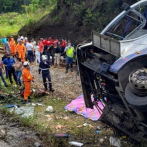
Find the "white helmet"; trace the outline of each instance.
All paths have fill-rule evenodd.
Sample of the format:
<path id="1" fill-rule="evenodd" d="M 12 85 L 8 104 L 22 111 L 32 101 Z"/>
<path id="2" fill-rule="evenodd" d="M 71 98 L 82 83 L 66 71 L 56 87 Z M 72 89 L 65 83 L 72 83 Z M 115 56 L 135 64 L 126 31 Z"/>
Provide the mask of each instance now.
<path id="1" fill-rule="evenodd" d="M 25 37 L 25 41 L 28 41 L 28 39 L 29 38 Z"/>
<path id="2" fill-rule="evenodd" d="M 20 39 L 24 39 L 23 35 L 22 37 L 21 35 Z"/>
<path id="3" fill-rule="evenodd" d="M 42 55 L 42 60 L 47 60 L 47 56 L 46 55 Z"/>
<path id="4" fill-rule="evenodd" d="M 29 65 L 30 64 L 26 61 L 22 64 L 25 66 Z"/>

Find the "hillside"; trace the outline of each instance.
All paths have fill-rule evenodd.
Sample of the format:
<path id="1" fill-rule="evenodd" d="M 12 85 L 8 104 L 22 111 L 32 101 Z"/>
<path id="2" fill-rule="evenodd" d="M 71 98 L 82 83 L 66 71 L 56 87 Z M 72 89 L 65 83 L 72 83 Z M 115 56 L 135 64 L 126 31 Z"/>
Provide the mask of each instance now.
<path id="1" fill-rule="evenodd" d="M 41 19 L 41 18 L 47 14 L 49 14 L 56 5 L 56 1 L 58 0 L 4 0 L 0 0 L 0 6 L 1 4 L 0 11 L 0 37 L 8 37 L 12 35 L 14 36 L 17 35 L 19 30 L 23 27 L 27 25 L 31 25 L 31 24 L 36 22 Z"/>
<path id="2" fill-rule="evenodd" d="M 39 21 L 30 25 L 27 25 L 20 30 L 19 33 L 21 35 L 26 35 L 26 36 L 38 38 L 43 37 L 43 38 L 51 36 L 53 37 L 69 39 L 75 44 L 79 44 L 78 43 L 87 39 L 90 38 L 91 30 L 94 30 L 100 32 L 114 17 L 122 11 L 121 9 L 121 5 L 125 2 L 126 2 L 131 5 L 132 4 L 138 1 L 136 0 L 90 0 L 92 1 L 86 0 L 58 0 L 58 2 L 56 8 L 49 14 L 40 19 Z"/>

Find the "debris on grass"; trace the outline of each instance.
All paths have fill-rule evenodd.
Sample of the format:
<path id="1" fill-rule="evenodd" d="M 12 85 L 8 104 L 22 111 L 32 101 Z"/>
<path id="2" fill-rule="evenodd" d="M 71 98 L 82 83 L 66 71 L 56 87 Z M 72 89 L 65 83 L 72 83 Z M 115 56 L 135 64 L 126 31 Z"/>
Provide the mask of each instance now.
<path id="1" fill-rule="evenodd" d="M 69 117 L 65 117 L 62 119 L 66 120 L 69 120 Z"/>
<path id="2" fill-rule="evenodd" d="M 48 106 L 46 109 L 46 112 L 51 112 L 52 114 L 53 110 L 53 107 L 52 106 Z"/>
<path id="3" fill-rule="evenodd" d="M 34 107 L 28 106 L 21 106 L 23 107 L 16 108 L 14 107 L 10 109 L 11 114 L 13 112 L 16 114 L 21 115 L 21 117 L 26 118 L 33 117 L 34 113 Z"/>
<path id="4" fill-rule="evenodd" d="M 78 142 L 72 141 L 68 143 L 71 145 L 73 145 L 79 147 L 81 147 L 85 144 Z"/>
<path id="5" fill-rule="evenodd" d="M 61 129 L 62 127 L 62 125 L 56 125 L 55 129 L 56 128 L 57 129 Z"/>
<path id="6" fill-rule="evenodd" d="M 86 123 L 84 123 L 83 126 L 85 127 L 89 124 Z"/>
<path id="7" fill-rule="evenodd" d="M 110 136 L 109 141 L 110 141 L 110 145 L 117 147 L 121 147 L 120 139 L 116 138 L 112 136 Z"/>
<path id="8" fill-rule="evenodd" d="M 32 103 L 32 106 L 45 106 L 43 104 L 39 103 Z"/>

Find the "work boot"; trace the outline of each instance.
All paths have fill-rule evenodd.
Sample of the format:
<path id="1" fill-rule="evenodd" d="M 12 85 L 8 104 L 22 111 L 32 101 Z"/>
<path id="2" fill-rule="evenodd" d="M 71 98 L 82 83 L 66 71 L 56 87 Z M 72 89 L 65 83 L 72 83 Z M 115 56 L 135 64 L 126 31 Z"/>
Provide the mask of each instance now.
<path id="1" fill-rule="evenodd" d="M 28 97 L 28 102 L 31 102 L 33 100 L 29 97 L 31 96 Z"/>
<path id="2" fill-rule="evenodd" d="M 68 69 L 69 65 L 67 63 L 66 66 L 66 72 L 64 73 L 68 73 Z"/>
<path id="3" fill-rule="evenodd" d="M 21 103 L 23 104 L 27 104 L 28 102 L 28 100 L 22 100 Z"/>
<path id="4" fill-rule="evenodd" d="M 54 92 L 55 90 L 51 88 L 49 90 L 50 92 Z"/>

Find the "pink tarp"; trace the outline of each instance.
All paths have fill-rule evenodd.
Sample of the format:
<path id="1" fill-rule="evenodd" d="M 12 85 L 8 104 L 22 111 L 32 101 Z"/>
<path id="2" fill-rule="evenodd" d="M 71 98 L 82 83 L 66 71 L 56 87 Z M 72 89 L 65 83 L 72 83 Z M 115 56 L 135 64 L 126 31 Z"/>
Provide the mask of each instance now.
<path id="1" fill-rule="evenodd" d="M 74 112 L 83 116 L 86 118 L 90 119 L 94 121 L 97 121 L 100 117 L 102 115 L 102 111 L 100 111 L 103 110 L 104 108 L 104 106 L 99 100 L 98 104 L 99 108 L 100 106 L 101 110 L 99 109 L 99 112 L 98 110 L 94 105 L 94 109 L 87 108 L 86 109 L 84 100 L 83 95 L 80 95 L 79 97 L 74 100 L 64 108 L 69 111 L 74 111 Z M 92 100 L 93 102 L 93 97 Z"/>

